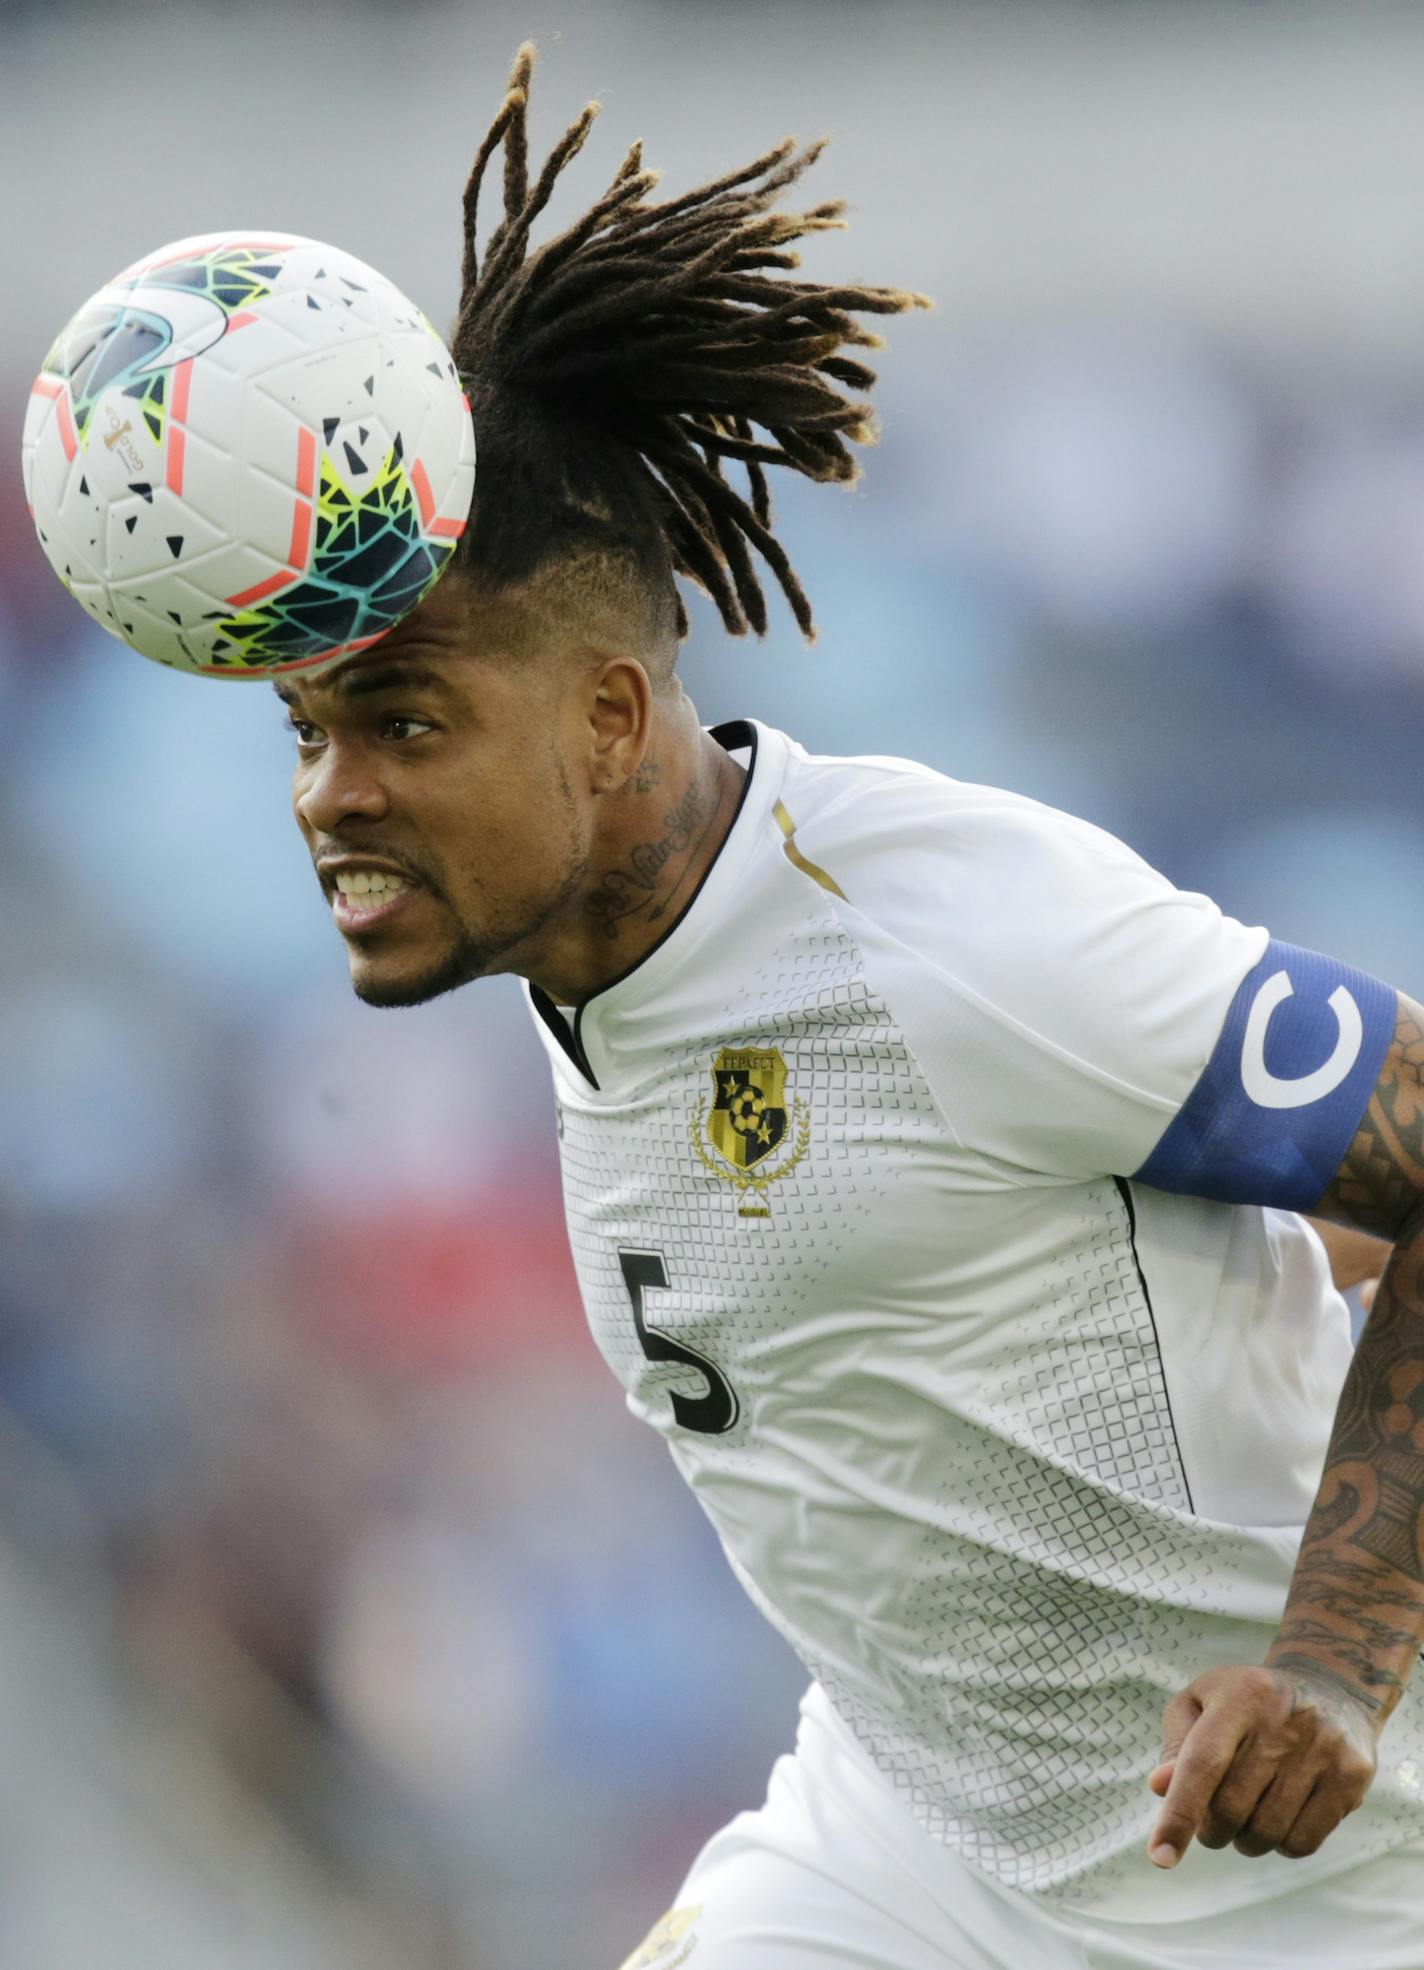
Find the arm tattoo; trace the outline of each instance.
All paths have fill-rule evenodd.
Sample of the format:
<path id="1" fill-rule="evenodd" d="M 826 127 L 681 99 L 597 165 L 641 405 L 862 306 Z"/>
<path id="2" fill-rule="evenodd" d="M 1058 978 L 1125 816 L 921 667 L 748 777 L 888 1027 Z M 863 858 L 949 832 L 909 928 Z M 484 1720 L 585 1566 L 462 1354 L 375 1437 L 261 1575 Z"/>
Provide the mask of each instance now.
<path id="1" fill-rule="evenodd" d="M 645 922 L 655 922 L 671 907 L 717 813 L 715 790 L 709 795 L 695 780 L 664 817 L 664 834 L 656 841 L 637 845 L 629 854 L 627 867 L 606 872 L 584 906 L 610 940 L 617 938 L 621 924 L 637 916 Z M 664 885 L 664 871 L 680 858 L 681 868 L 668 887 Z"/>
<path id="2" fill-rule="evenodd" d="M 1359 1130 L 1333 1182 L 1318 1207 L 1319 1214 L 1392 1239 L 1424 1192 L 1424 1010 L 1401 995 L 1394 1040 Z"/>
<path id="3" fill-rule="evenodd" d="M 1424 1640 L 1424 1011 L 1402 997 L 1395 1040 L 1354 1142 L 1319 1208 L 1320 1214 L 1394 1237 L 1395 1246 L 1342 1391 L 1321 1484 L 1304 1534 L 1286 1612 L 1268 1664 L 1332 1676 L 1374 1711 L 1386 1717 L 1399 1700 Z"/>
<path id="4" fill-rule="evenodd" d="M 1323 1680 L 1378 1714 L 1385 1707 L 1381 1697 L 1368 1694 L 1359 1687 L 1358 1677 L 1341 1673 L 1324 1665 L 1318 1657 L 1276 1649 L 1271 1654 L 1271 1668 L 1285 1674 L 1291 1690 L 1293 1716 L 1306 1703 L 1317 1704 L 1317 1692 L 1313 1685 Z M 1312 1684 L 1302 1687 L 1301 1676 L 1309 1677 Z"/>

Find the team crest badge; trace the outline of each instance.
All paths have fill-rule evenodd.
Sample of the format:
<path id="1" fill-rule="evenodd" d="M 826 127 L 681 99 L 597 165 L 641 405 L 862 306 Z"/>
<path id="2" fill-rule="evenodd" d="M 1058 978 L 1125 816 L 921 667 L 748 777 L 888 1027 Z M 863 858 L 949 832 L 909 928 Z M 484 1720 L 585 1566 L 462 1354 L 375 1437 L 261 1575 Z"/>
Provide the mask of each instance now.
<path id="1" fill-rule="evenodd" d="M 620 1970 L 674 1970 L 688 1960 L 697 1940 L 688 1933 L 702 1911 L 700 1904 L 672 1910 L 657 1923 L 639 1948 L 625 1960 Z"/>
<path id="2" fill-rule="evenodd" d="M 714 1092 L 710 1110 L 705 1096 L 699 1100 L 693 1122 L 693 1142 L 705 1167 L 743 1193 L 740 1216 L 769 1217 L 770 1207 L 764 1200 L 768 1187 L 791 1172 L 806 1154 L 810 1136 L 810 1110 L 799 1098 L 789 1105 L 786 1092 L 787 1067 L 777 1048 L 722 1050 L 710 1069 Z"/>

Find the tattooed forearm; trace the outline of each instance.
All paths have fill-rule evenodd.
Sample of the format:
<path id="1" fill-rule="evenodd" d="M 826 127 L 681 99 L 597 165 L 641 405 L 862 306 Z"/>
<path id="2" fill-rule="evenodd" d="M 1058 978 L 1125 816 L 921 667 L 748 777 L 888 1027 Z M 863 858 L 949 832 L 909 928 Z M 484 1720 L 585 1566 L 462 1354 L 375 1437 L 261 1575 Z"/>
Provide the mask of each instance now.
<path id="1" fill-rule="evenodd" d="M 1298 1652 L 1283 1644 L 1272 1648 L 1268 1665 L 1275 1670 L 1296 1670 L 1312 1679 L 1323 1678 L 1373 1711 L 1378 1712 L 1393 1708 L 1403 1687 L 1395 1677 L 1379 1677 L 1365 1660 L 1337 1668 L 1329 1667 L 1328 1651 L 1309 1652 L 1313 1638 L 1303 1638 L 1303 1648 Z M 1392 1692 L 1387 1701 L 1378 1691 L 1382 1683 Z"/>
<path id="2" fill-rule="evenodd" d="M 1411 1587 L 1399 1581 L 1394 1569 L 1377 1559 L 1358 1556 L 1351 1558 L 1312 1547 L 1303 1552 L 1296 1576 L 1294 1599 L 1302 1608 L 1318 1608 L 1327 1615 L 1347 1615 L 1365 1606 L 1394 1615 L 1413 1608 L 1416 1597 Z"/>
<path id="3" fill-rule="evenodd" d="M 716 794 L 694 781 L 664 817 L 664 834 L 656 841 L 639 844 L 630 851 L 626 866 L 606 873 L 584 905 L 609 939 L 616 937 L 623 922 L 636 916 L 649 923 L 664 915 L 678 893 L 687 867 L 694 861 L 704 837 L 716 818 Z M 681 858 L 683 870 L 668 867 Z"/>
<path id="4" fill-rule="evenodd" d="M 1343 1594 L 1332 1598 L 1327 1617 L 1300 1612 L 1289 1615 L 1271 1652 L 1271 1667 L 1299 1667 L 1327 1674 L 1332 1664 L 1340 1680 L 1372 1707 L 1392 1709 L 1405 1687 L 1405 1678 L 1388 1664 L 1396 1659 L 1411 1660 L 1419 1645 L 1409 1609 L 1404 1622 L 1381 1620 Z"/>
<path id="5" fill-rule="evenodd" d="M 1285 1616 L 1268 1660 L 1272 1667 L 1313 1665 L 1347 1683 L 1361 1699 L 1387 1716 L 1398 1703 L 1424 1640 L 1424 1290 L 1424 1214 L 1418 1209 L 1408 1218 L 1346 1377 L 1316 1504 L 1306 1527 Z"/>
<path id="6" fill-rule="evenodd" d="M 1394 1041 L 1351 1149 L 1317 1210 L 1319 1215 L 1391 1237 L 1395 1243 L 1341 1394 L 1320 1487 L 1305 1531 L 1282 1625 L 1267 1662 L 1333 1676 L 1384 1717 L 1396 1707 L 1424 1642 L 1424 1010 L 1401 996 Z"/>
<path id="7" fill-rule="evenodd" d="M 1316 1209 L 1318 1214 L 1382 1236 L 1395 1237 L 1402 1221 L 1424 1192 L 1424 1010 L 1401 994 L 1394 1041 L 1360 1127 L 1337 1176 Z"/>

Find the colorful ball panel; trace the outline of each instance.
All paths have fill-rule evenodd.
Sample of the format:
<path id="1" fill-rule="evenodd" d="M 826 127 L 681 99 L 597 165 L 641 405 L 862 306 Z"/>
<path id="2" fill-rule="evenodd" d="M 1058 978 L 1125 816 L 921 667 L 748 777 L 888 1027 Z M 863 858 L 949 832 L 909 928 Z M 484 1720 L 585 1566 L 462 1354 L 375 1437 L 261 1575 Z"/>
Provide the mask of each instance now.
<path id="1" fill-rule="evenodd" d="M 349 254 L 311 240 L 272 234 L 212 234 L 170 245 L 124 271 L 85 304 L 57 338 L 33 387 L 22 444 L 26 489 L 45 554 L 78 601 L 107 629 L 153 660 L 206 676 L 248 676 L 323 665 L 375 642 L 416 605 L 447 565 L 469 514 L 476 452 L 468 404 L 449 353 L 421 312 L 383 277 Z"/>

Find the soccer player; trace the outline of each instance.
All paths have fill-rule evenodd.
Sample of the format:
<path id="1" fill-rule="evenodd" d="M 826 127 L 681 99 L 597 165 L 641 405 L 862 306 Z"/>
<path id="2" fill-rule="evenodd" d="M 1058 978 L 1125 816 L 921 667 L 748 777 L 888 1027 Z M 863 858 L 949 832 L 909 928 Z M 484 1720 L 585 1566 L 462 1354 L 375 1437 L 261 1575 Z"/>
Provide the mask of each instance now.
<path id="1" fill-rule="evenodd" d="M 659 203 L 636 146 L 584 218 L 536 249 L 529 230 L 594 117 L 587 108 L 529 182 L 526 49 L 470 177 L 456 355 L 472 401 L 479 451 L 474 508 L 458 565 L 376 650 L 278 685 L 296 734 L 295 811 L 365 1002 L 409 1006 L 499 970 L 521 974 L 554 1071 L 570 1234 L 590 1323 L 633 1411 L 662 1433 L 747 1589 L 811 1672 L 796 1751 L 776 1765 L 767 1802 L 714 1837 L 632 1966 L 759 1970 L 1310 1964 L 1424 1970 L 1424 1705 L 1405 1688 L 1424 1635 L 1424 1012 L 1369 976 L 1230 920 L 1093 827 L 1024 799 L 889 758 L 819 758 L 751 720 L 704 732 L 676 677 L 683 576 L 709 594 L 732 634 L 765 626 L 759 557 L 810 634 L 808 603 L 771 524 L 766 467 L 846 482 L 868 428 L 865 316 L 918 304 L 900 290 L 822 287 L 797 276 L 793 239 L 840 221 L 840 205 L 777 209 L 818 151 L 782 145 L 711 186 Z M 1395 1241 L 1358 1350 L 1304 1209 Z M 475 219 L 482 174 L 502 144 L 504 215 L 480 253 Z"/>

